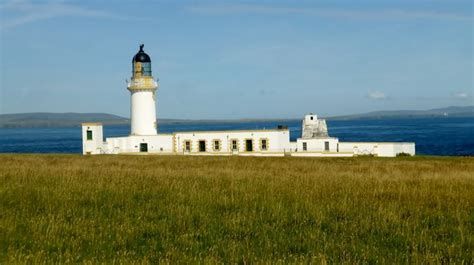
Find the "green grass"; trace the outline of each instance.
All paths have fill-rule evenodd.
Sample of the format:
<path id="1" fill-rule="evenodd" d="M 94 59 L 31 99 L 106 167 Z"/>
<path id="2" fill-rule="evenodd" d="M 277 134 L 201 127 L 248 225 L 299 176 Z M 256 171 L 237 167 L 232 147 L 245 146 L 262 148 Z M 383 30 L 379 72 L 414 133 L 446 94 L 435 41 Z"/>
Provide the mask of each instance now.
<path id="1" fill-rule="evenodd" d="M 260 158 L 238 157 L 33 155 L 0 155 L 0 263 L 26 263 L 85 262 L 154 263 L 158 262 L 205 263 L 303 262 L 326 263 L 473 263 L 474 235 L 474 158 L 401 157 L 389 159 L 377 158 Z"/>

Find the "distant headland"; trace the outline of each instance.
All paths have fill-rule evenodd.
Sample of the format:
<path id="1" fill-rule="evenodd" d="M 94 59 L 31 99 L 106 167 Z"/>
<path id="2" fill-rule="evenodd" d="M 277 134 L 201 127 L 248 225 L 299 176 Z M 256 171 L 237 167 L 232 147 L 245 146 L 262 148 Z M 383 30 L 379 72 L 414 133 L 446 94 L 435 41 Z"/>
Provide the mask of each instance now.
<path id="1" fill-rule="evenodd" d="M 116 115 L 104 113 L 58 113 L 36 112 L 34 113 L 0 114 L 0 128 L 57 127 L 80 127 L 82 122 L 88 121 L 91 122 L 101 122 L 105 125 L 130 125 L 130 119 Z M 451 107 L 423 110 L 407 110 L 385 111 L 377 111 L 359 114 L 323 117 L 328 120 L 352 120 L 375 119 L 400 119 L 445 117 L 443 118 L 458 117 L 474 117 L 474 106 L 449 106 Z M 160 118 L 160 123 L 165 124 L 198 123 L 202 124 L 209 123 L 229 123 L 250 122 L 273 121 L 293 121 L 297 119 L 231 119 L 201 120 L 179 119 L 164 119 Z"/>

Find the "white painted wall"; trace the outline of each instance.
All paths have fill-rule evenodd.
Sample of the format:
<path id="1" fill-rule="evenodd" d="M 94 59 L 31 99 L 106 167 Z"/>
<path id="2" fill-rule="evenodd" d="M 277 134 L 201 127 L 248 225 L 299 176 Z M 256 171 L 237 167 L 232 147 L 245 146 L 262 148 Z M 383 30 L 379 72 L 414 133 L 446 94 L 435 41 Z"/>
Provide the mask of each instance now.
<path id="1" fill-rule="evenodd" d="M 299 138 L 297 140 L 297 151 L 299 152 L 337 152 L 338 150 L 338 138 L 329 137 L 327 138 L 313 138 L 309 139 Z M 329 142 L 329 150 L 325 150 L 325 142 Z M 307 147 L 306 151 L 303 148 L 303 143 L 306 143 Z"/>
<path id="2" fill-rule="evenodd" d="M 131 135 L 157 135 L 156 113 L 155 90 L 147 90 L 139 90 L 131 91 Z"/>
<path id="3" fill-rule="evenodd" d="M 82 126 L 82 136 L 83 150 L 83 154 L 100 154 L 104 152 L 102 152 L 103 144 L 103 127 L 101 123 L 83 123 Z M 92 132 L 92 139 L 90 140 L 87 139 L 87 134 L 88 130 Z"/>
<path id="4" fill-rule="evenodd" d="M 157 134 L 159 135 L 147 136 L 136 136 L 108 138 L 106 138 L 107 148 L 106 153 L 114 154 L 123 153 L 140 153 L 140 144 L 147 144 L 148 153 L 156 153 L 168 154 L 173 152 L 173 134 Z"/>
<path id="5" fill-rule="evenodd" d="M 395 146 L 395 153 L 397 154 L 404 153 L 412 155 L 412 156 L 415 155 L 416 152 L 415 147 L 415 143 L 410 143 L 404 142 L 402 143 L 396 143 Z"/>
<path id="6" fill-rule="evenodd" d="M 297 149 L 297 142 L 290 142 L 289 144 L 289 148 L 291 152 L 295 152 Z"/>
<path id="7" fill-rule="evenodd" d="M 225 131 L 189 132 L 179 132 L 175 133 L 176 146 L 175 150 L 179 153 L 187 154 L 188 153 L 199 153 L 199 141 L 203 139 L 206 143 L 206 152 L 214 154 L 242 154 L 240 155 L 263 153 L 268 154 L 280 152 L 281 153 L 290 148 L 289 137 L 289 130 L 250 130 L 248 131 Z M 253 142 L 253 152 L 246 152 L 246 140 L 250 138 Z M 267 139 L 267 150 L 261 150 L 261 139 Z M 185 152 L 185 141 L 191 141 L 191 152 Z M 216 140 L 220 141 L 220 150 L 214 150 L 214 142 Z M 233 151 L 232 149 L 232 140 L 237 140 L 237 150 Z"/>
<path id="8" fill-rule="evenodd" d="M 104 147 L 104 153 L 114 154 L 125 153 L 140 153 L 140 143 L 147 143 L 148 153 L 158 153 L 169 154 L 174 153 L 178 154 L 221 155 L 282 155 L 292 149 L 289 140 L 289 130 L 251 130 L 249 131 L 226 131 L 204 132 L 179 132 L 172 134 L 162 134 L 143 136 L 134 135 L 126 137 L 121 137 L 107 138 Z M 253 140 L 252 151 L 246 152 L 246 139 Z M 204 140 L 206 144 L 206 152 L 199 152 L 199 141 Z M 185 141 L 190 141 L 191 147 L 191 152 L 185 151 Z M 263 150 L 260 143 L 263 138 L 267 141 L 267 149 Z M 218 140 L 220 146 L 219 150 L 214 150 L 214 141 Z M 232 150 L 232 139 L 237 141 L 237 150 Z"/>

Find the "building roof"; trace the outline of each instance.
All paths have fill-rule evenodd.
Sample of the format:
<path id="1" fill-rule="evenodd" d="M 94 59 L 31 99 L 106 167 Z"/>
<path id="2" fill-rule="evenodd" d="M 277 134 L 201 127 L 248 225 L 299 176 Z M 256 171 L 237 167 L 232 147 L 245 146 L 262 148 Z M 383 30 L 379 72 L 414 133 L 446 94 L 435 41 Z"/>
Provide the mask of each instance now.
<path id="1" fill-rule="evenodd" d="M 82 126 L 102 126 L 102 123 L 100 122 L 84 122 L 83 121 Z"/>

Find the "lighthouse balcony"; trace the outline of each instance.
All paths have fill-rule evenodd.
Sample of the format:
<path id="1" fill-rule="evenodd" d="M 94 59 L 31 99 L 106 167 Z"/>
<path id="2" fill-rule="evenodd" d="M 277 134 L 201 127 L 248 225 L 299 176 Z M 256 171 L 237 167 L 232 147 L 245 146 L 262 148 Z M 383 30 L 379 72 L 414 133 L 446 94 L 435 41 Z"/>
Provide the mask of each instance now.
<path id="1" fill-rule="evenodd" d="M 158 88 L 158 84 L 156 81 L 151 78 L 140 78 L 138 79 L 132 79 L 127 85 L 127 89 L 131 91 L 142 90 L 155 90 Z"/>

